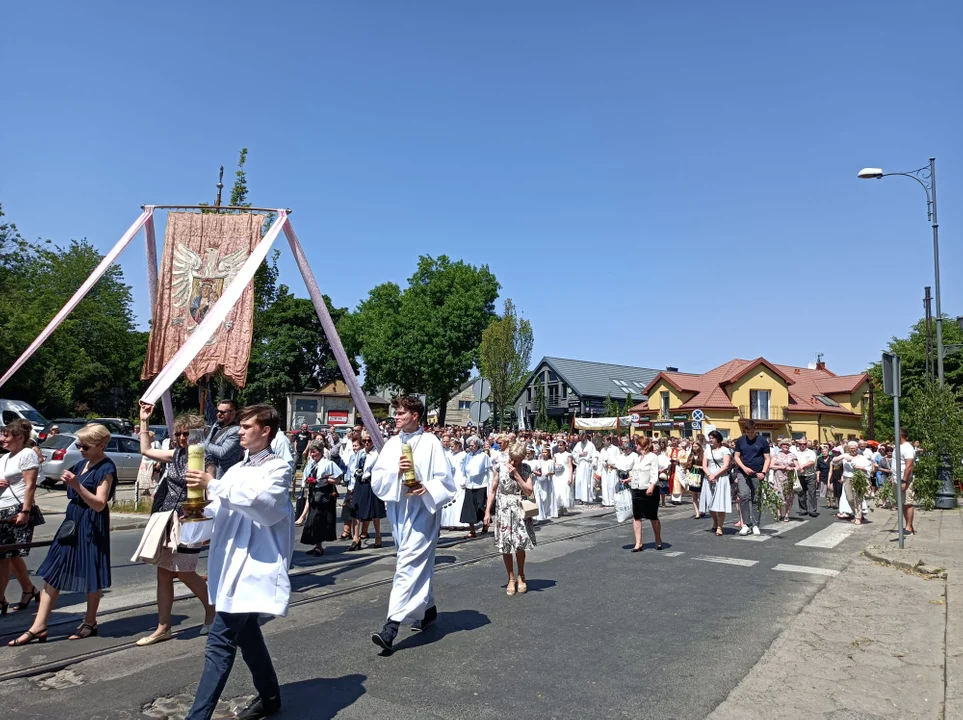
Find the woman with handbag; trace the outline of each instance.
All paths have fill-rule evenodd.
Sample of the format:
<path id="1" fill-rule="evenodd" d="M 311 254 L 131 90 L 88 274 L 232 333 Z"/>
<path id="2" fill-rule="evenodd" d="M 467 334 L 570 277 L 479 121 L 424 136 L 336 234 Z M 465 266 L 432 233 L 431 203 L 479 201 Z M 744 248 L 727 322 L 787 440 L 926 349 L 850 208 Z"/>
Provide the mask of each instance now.
<path id="1" fill-rule="evenodd" d="M 186 475 L 188 447 L 193 433 L 195 441 L 201 441 L 205 434 L 205 419 L 196 415 L 182 415 L 174 419 L 171 449 L 153 449 L 149 425 L 154 406 L 140 403 L 140 452 L 143 457 L 166 467 L 154 494 L 151 513 L 173 512 L 181 514 L 179 506 L 187 497 Z M 205 580 L 196 572 L 201 548 L 179 545 L 175 551 L 164 545 L 156 558 L 158 624 L 153 633 L 137 640 L 137 645 L 143 647 L 166 641 L 172 638 L 171 614 L 174 600 L 174 579 L 178 579 L 195 595 L 204 607 L 205 617 L 200 634 L 207 635 L 215 617 L 214 607 L 208 602 L 209 595 Z"/>
<path id="2" fill-rule="evenodd" d="M 338 522 L 337 513 L 337 484 L 343 473 L 340 467 L 330 460 L 324 458 L 325 443 L 323 439 L 317 439 L 310 443 L 307 450 L 308 460 L 303 472 L 304 480 L 307 491 L 307 513 L 300 543 L 315 546 L 305 554 L 318 557 L 324 554 L 323 541 L 332 542 L 336 539 Z"/>
<path id="3" fill-rule="evenodd" d="M 368 537 L 369 522 L 373 522 L 375 533 L 375 542 L 371 547 L 378 549 L 383 547 L 381 528 L 381 520 L 386 517 L 386 504 L 374 494 L 371 485 L 371 474 L 378 457 L 378 452 L 374 447 L 372 438 L 365 432 L 360 440 L 363 451 L 362 459 L 357 462 L 356 479 L 352 500 L 353 504 L 354 528 L 353 542 L 349 550 L 360 550 L 362 546 L 362 539 Z"/>
<path id="4" fill-rule="evenodd" d="M 111 434 L 103 425 L 91 423 L 78 430 L 75 434 L 83 460 L 61 476 L 68 488 L 67 495 L 69 502 L 65 514 L 65 519 L 54 538 L 47 555 L 37 572 L 46 582 L 41 595 L 37 614 L 29 630 L 7 644 L 14 647 L 48 640 L 47 624 L 60 592 L 84 592 L 87 597 L 87 608 L 84 621 L 68 639 L 79 640 L 97 634 L 96 617 L 103 589 L 111 586 L 109 500 L 113 497 L 117 476 L 115 464 L 103 454 Z"/>
<path id="5" fill-rule="evenodd" d="M 703 462 L 705 437 L 700 434 L 689 450 L 686 461 L 684 471 L 688 478 L 687 486 L 692 498 L 694 513 L 694 519 L 700 519 L 705 516 L 701 508 L 701 495 L 704 478 Z"/>
<path id="6" fill-rule="evenodd" d="M 702 466 L 703 478 L 703 485 L 700 502 L 700 512 L 710 514 L 713 520 L 713 531 L 716 536 L 722 536 L 727 513 L 731 507 L 731 486 L 729 476 L 731 453 L 723 443 L 722 434 L 714 429 L 708 436 L 708 446 L 705 450 Z"/>
<path id="7" fill-rule="evenodd" d="M 773 472 L 773 480 L 772 485 L 782 500 L 779 507 L 780 512 L 783 522 L 789 522 L 794 495 L 794 480 L 798 465 L 797 456 L 791 452 L 791 443 L 789 439 L 783 438 L 779 440 L 779 451 L 773 454 L 770 468 Z"/>
<path id="8" fill-rule="evenodd" d="M 670 493 L 670 483 L 671 461 L 666 452 L 668 446 L 668 442 L 666 438 L 652 441 L 652 452 L 656 455 L 658 467 L 658 491 L 660 503 L 660 507 L 666 507 L 666 498 Z"/>
<path id="9" fill-rule="evenodd" d="M 18 419 L 5 426 L 0 432 L 0 443 L 8 452 L 0 460 L 0 545 L 24 545 L 32 542 L 34 527 L 41 516 L 34 503 L 40 465 L 36 452 L 29 446 L 32 427 L 29 421 Z M 32 585 L 24 558 L 29 555 L 29 547 L 0 553 L 0 616 L 7 614 L 8 608 L 5 593 L 11 573 L 16 576 L 22 590 L 20 602 L 14 604 L 14 611 L 25 610 L 33 600 L 39 600 L 40 592 Z"/>
<path id="10" fill-rule="evenodd" d="M 639 460 L 635 462 L 629 478 L 629 486 L 631 490 L 633 505 L 633 529 L 636 543 L 631 552 L 640 552 L 644 550 L 643 537 L 643 520 L 648 519 L 652 525 L 656 541 L 656 550 L 662 550 L 661 522 L 658 518 L 660 503 L 659 477 L 660 473 L 658 456 L 659 445 L 647 437 L 641 437 L 637 442 Z"/>
<path id="11" fill-rule="evenodd" d="M 517 441 L 508 448 L 508 458 L 498 465 L 492 483 L 492 491 L 488 499 L 485 515 L 485 525 L 491 524 L 491 507 L 495 504 L 495 528 L 494 533 L 496 552 L 501 553 L 508 575 L 507 596 L 528 592 L 525 577 L 526 550 L 536 545 L 533 522 L 523 507 L 523 496 L 530 497 L 533 492 L 531 469 L 524 463 L 527 448 L 525 442 Z M 512 554 L 517 562 L 517 590 L 515 569 Z"/>

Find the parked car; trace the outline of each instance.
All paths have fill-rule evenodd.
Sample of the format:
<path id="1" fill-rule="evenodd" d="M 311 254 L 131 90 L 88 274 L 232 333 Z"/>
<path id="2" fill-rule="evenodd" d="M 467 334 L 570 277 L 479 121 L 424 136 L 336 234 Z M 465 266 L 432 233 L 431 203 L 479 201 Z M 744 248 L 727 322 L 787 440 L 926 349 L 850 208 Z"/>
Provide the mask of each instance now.
<path id="1" fill-rule="evenodd" d="M 44 457 L 43 470 L 48 479 L 58 481 L 64 471 L 69 469 L 81 461 L 82 456 L 76 444 L 77 440 L 76 435 L 68 432 L 47 437 L 39 446 Z M 106 448 L 105 453 L 117 466 L 118 482 L 133 483 L 136 479 L 141 461 L 139 441 L 124 435 L 112 434 Z"/>
<path id="2" fill-rule="evenodd" d="M 50 435 L 50 430 L 54 425 L 58 426 L 61 433 L 74 433 L 82 427 L 91 423 L 96 423 L 104 425 L 111 433 L 116 434 L 129 435 L 130 433 L 125 431 L 123 423 L 117 419 L 107 418 L 90 419 L 75 417 L 66 417 L 64 418 L 57 418 L 47 422 L 40 432 L 37 438 L 38 443 L 43 443 Z M 129 426 L 129 422 L 125 421 Z"/>
<path id="3" fill-rule="evenodd" d="M 155 437 L 154 440 L 159 443 L 163 443 L 168 436 L 168 429 L 166 425 L 149 425 L 149 430 L 155 433 Z M 139 436 L 138 439 L 139 442 Z"/>
<path id="4" fill-rule="evenodd" d="M 48 422 L 46 418 L 30 405 L 28 403 L 16 400 L 4 400 L 0 399 L 0 419 L 4 426 L 18 419 L 27 419 L 33 426 L 33 437 L 37 438 L 38 434 Z"/>
<path id="5" fill-rule="evenodd" d="M 131 436 L 134 434 L 135 429 L 133 424 L 127 418 L 96 418 L 88 421 L 105 425 L 111 432 Z"/>

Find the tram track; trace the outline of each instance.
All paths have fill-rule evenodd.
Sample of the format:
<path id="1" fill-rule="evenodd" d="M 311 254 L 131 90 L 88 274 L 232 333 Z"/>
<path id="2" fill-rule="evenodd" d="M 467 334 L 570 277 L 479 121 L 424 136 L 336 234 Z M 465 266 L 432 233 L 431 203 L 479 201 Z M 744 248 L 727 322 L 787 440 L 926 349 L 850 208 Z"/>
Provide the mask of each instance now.
<path id="1" fill-rule="evenodd" d="M 35 677 L 41 675 L 58 672 L 77 664 L 104 657 L 137 647 L 136 638 L 112 646 L 79 653 L 63 658 L 34 664 L 11 671 L 0 672 L 0 683 L 12 680 Z M 361 592 L 373 588 L 391 584 L 394 578 L 385 578 L 296 599 L 292 598 L 288 608 L 302 607 L 323 601 Z M 545 546 L 593 535 L 622 527 L 618 522 L 612 522 L 600 527 L 596 527 L 541 541 L 538 546 Z M 393 553 L 371 558 L 361 558 L 340 564 L 320 565 L 291 575 L 296 576 L 358 566 L 393 555 Z M 490 552 L 435 567 L 436 573 L 479 563 L 502 556 L 497 552 Z M 103 612 L 101 616 L 117 615 L 140 609 L 156 608 L 156 601 L 146 601 L 116 608 Z M 172 632 L 172 638 L 190 635 L 201 627 L 200 622 L 180 627 Z M 579 520 L 597 520 L 614 517 L 614 510 L 589 517 L 573 516 L 567 523 Z M 475 541 L 464 539 L 459 541 L 440 546 L 439 551 Z M 11 638 L 23 634 L 21 630 L 0 633 L 0 638 Z M 49 628 L 72 623 L 77 620 L 73 618 L 50 623 Z M 175 599 L 175 603 L 193 599 L 193 594 Z"/>

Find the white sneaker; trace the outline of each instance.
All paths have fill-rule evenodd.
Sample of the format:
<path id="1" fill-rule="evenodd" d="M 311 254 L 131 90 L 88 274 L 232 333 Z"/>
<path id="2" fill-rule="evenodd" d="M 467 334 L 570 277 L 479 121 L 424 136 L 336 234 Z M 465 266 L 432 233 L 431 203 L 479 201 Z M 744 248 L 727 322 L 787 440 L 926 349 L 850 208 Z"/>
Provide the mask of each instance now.
<path id="1" fill-rule="evenodd" d="M 753 526 L 752 531 L 753 535 L 761 535 L 761 532 L 759 527 L 757 526 Z"/>
<path id="2" fill-rule="evenodd" d="M 739 532 L 738 533 L 739 536 L 746 536 L 750 534 L 751 530 L 749 526 L 743 526 Z"/>

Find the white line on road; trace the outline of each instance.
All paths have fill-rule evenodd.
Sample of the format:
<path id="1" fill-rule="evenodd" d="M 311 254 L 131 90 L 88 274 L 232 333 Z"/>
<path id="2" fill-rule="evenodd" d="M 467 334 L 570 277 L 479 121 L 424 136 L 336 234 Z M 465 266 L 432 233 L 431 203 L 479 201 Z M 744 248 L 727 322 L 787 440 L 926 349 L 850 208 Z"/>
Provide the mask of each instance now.
<path id="1" fill-rule="evenodd" d="M 835 547 L 857 530 L 858 526 L 848 523 L 843 524 L 837 523 L 827 527 L 799 542 L 795 544 L 800 546 L 824 549 L 831 549 Z"/>
<path id="2" fill-rule="evenodd" d="M 676 557 L 685 554 L 684 551 L 670 551 L 668 552 L 662 552 L 661 555 L 665 557 Z"/>
<path id="3" fill-rule="evenodd" d="M 824 568 L 792 565 L 790 564 L 779 564 L 772 569 L 778 571 L 800 573 L 833 577 L 838 575 L 840 571 Z"/>
<path id="4" fill-rule="evenodd" d="M 772 523 L 760 528 L 762 535 L 737 536 L 740 540 L 752 542 L 763 542 L 771 538 L 789 531 L 800 527 L 808 522 L 808 520 L 803 521 L 793 521 L 786 523 L 781 521 Z"/>
<path id="5" fill-rule="evenodd" d="M 758 561 L 735 558 L 708 556 L 700 555 L 693 559 L 697 560 L 722 564 L 733 565 L 748 567 L 754 566 Z"/>

